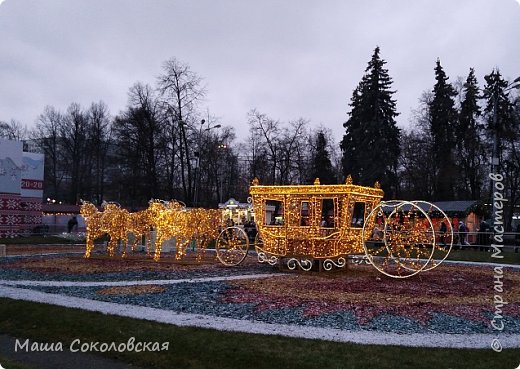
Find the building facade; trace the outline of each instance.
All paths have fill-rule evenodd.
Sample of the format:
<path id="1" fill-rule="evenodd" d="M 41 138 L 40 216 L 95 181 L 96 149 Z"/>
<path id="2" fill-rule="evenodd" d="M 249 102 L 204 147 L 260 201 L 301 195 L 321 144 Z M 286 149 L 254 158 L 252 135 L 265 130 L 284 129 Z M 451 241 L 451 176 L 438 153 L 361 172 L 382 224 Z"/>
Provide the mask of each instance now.
<path id="1" fill-rule="evenodd" d="M 29 234 L 42 223 L 42 207 L 44 162 L 44 155 L 35 153 L 23 152 L 23 142 L 0 139 L 0 237 L 11 237 Z"/>

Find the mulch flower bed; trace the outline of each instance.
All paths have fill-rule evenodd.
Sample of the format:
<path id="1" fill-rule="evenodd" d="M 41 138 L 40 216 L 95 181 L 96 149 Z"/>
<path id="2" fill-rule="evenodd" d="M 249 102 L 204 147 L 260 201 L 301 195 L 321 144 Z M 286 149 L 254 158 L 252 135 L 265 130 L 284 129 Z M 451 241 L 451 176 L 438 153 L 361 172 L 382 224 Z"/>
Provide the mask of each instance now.
<path id="1" fill-rule="evenodd" d="M 135 295 L 146 294 L 161 293 L 165 291 L 165 288 L 155 285 L 136 285 L 132 286 L 122 286 L 112 287 L 101 289 L 95 292 L 101 295 Z"/>
<path id="2" fill-rule="evenodd" d="M 227 291 L 224 302 L 255 304 L 257 311 L 300 307 L 303 316 L 308 317 L 351 310 L 360 324 L 366 324 L 376 317 L 383 314 L 405 317 L 424 325 L 436 314 L 443 314 L 488 325 L 494 308 L 492 301 L 493 295 L 493 270 L 489 268 L 453 266 L 442 266 L 434 270 L 409 279 L 401 280 L 386 278 L 379 278 L 376 271 L 363 270 L 353 271 L 346 276 L 333 276 L 320 278 L 304 275 L 296 275 L 285 278 L 272 278 L 257 280 L 232 281 L 233 288 Z M 520 318 L 520 275 L 518 271 L 508 270 L 505 274 L 503 298 L 511 303 L 504 308 L 507 315 Z"/>
<path id="3" fill-rule="evenodd" d="M 208 253 L 202 263 L 197 263 L 190 255 L 181 261 L 176 261 L 173 255 L 164 255 L 158 263 L 145 255 L 128 257 L 124 259 L 120 257 L 94 256 L 89 259 L 84 259 L 81 255 L 65 256 L 42 256 L 7 258 L 0 259 L 0 279 L 17 280 L 44 280 L 99 281 L 140 280 L 147 279 L 175 279 L 196 278 L 240 274 L 271 273 L 275 268 L 259 264 L 252 258 L 247 258 L 244 263 L 239 266 L 230 268 L 224 266 L 215 260 L 214 254 Z"/>
<path id="4" fill-rule="evenodd" d="M 23 256 L 39 254 L 56 253 L 83 252 L 85 251 L 85 246 L 81 245 L 76 245 L 64 244 L 62 245 L 9 245 L 6 249 L 6 254 L 9 256 Z"/>
<path id="5" fill-rule="evenodd" d="M 402 333 L 420 332 L 459 333 L 494 333 L 490 323 L 494 313 L 493 268 L 484 266 L 443 265 L 435 269 L 404 280 L 391 279 L 383 276 L 370 266 L 350 265 L 348 270 L 334 273 L 287 273 L 275 277 L 162 285 L 152 281 L 150 285 L 97 287 L 26 287 L 43 291 L 118 303 L 153 307 L 173 311 L 261 321 L 278 324 L 293 324 L 353 330 L 372 330 Z M 228 268 L 210 259 L 199 265 L 173 262 L 173 258 L 155 262 L 141 258 L 119 258 L 97 257 L 87 260 L 79 256 L 61 257 L 28 257 L 0 261 L 0 279 L 12 279 L 95 281 L 127 281 L 159 279 L 178 279 L 241 275 L 259 273 L 281 273 L 276 268 L 257 263 L 254 258 L 248 257 L 245 264 L 238 267 Z M 505 326 L 504 333 L 520 333 L 520 270 L 505 268 L 502 298 L 509 302 L 503 309 Z"/>

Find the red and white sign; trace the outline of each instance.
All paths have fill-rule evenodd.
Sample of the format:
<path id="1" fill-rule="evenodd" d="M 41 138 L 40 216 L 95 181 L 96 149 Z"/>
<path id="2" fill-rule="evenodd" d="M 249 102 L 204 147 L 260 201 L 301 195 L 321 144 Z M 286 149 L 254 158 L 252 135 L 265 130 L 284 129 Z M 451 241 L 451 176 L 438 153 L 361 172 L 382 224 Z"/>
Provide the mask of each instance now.
<path id="1" fill-rule="evenodd" d="M 42 223 L 42 202 L 43 190 L 44 158 L 43 154 L 27 153 L 23 152 L 22 142 L 6 140 L 0 139 L 0 236 L 13 236 L 29 232 Z"/>
<path id="2" fill-rule="evenodd" d="M 43 192 L 44 160 L 44 155 L 42 154 L 23 152 L 22 157 L 22 174 L 21 185 L 20 212 L 21 216 L 19 229 L 21 233 L 30 233 L 34 228 L 42 223 L 42 212 L 41 212 Z"/>
<path id="3" fill-rule="evenodd" d="M 22 190 L 26 189 L 35 190 L 42 190 L 43 192 L 43 181 L 37 180 L 22 179 L 21 184 L 21 188 Z"/>

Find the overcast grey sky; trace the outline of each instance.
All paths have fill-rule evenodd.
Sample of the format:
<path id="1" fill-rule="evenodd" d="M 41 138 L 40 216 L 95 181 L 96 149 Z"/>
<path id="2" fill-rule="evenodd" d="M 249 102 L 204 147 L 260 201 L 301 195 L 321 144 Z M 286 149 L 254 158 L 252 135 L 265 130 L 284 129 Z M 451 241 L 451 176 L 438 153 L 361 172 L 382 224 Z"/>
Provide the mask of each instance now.
<path id="1" fill-rule="evenodd" d="M 381 46 L 381 54 L 394 81 L 400 126 L 405 127 L 422 91 L 433 88 L 435 60 L 439 57 L 452 82 L 459 76 L 466 76 L 470 67 L 474 67 L 481 86 L 485 75 L 498 65 L 506 79 L 520 76 L 520 0 L 330 0 L 258 1 L 236 0 L 152 0 L 0 0 L 0 120 L 16 119 L 31 127 L 46 104 L 64 111 L 71 102 L 78 102 L 86 107 L 93 101 L 105 100 L 114 116 L 126 106 L 128 88 L 138 81 L 153 84 L 165 60 L 174 57 L 186 63 L 203 78 L 208 92 L 201 109 L 219 117 L 222 124 L 234 126 L 240 139 L 247 135 L 246 113 L 253 108 L 283 121 L 304 117 L 315 126 L 321 124 L 332 129 L 338 139 L 343 133 L 342 123 L 346 120 L 350 96 L 360 79 L 376 45 Z"/>

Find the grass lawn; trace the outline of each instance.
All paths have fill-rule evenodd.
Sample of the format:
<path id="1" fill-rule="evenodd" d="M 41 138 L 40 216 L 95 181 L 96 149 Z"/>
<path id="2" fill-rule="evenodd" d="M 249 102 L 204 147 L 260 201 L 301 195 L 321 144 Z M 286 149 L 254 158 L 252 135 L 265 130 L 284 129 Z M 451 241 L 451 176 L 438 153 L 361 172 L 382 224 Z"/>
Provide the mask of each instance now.
<path id="1" fill-rule="evenodd" d="M 83 342 L 126 342 L 131 336 L 142 342 L 170 342 L 169 351 L 147 352 L 105 353 L 106 356 L 147 368 L 291 368 L 376 368 L 380 369 L 399 368 L 454 368 L 516 368 L 520 359 L 520 349 L 509 349 L 497 354 L 490 349 L 452 349 L 408 348 L 389 346 L 363 345 L 250 334 L 222 332 L 208 329 L 179 327 L 169 325 L 54 306 L 37 303 L 0 299 L 0 333 L 39 342 L 62 342 L 66 351 L 73 340 L 78 338 Z"/>
<path id="2" fill-rule="evenodd" d="M 460 250 L 452 249 L 447 259 L 448 260 L 468 261 L 479 262 L 488 262 L 504 264 L 520 264 L 520 253 L 508 252 L 502 252 L 501 255 L 505 256 L 501 259 L 491 257 L 492 253 L 491 252 L 481 251 L 469 249 Z"/>

